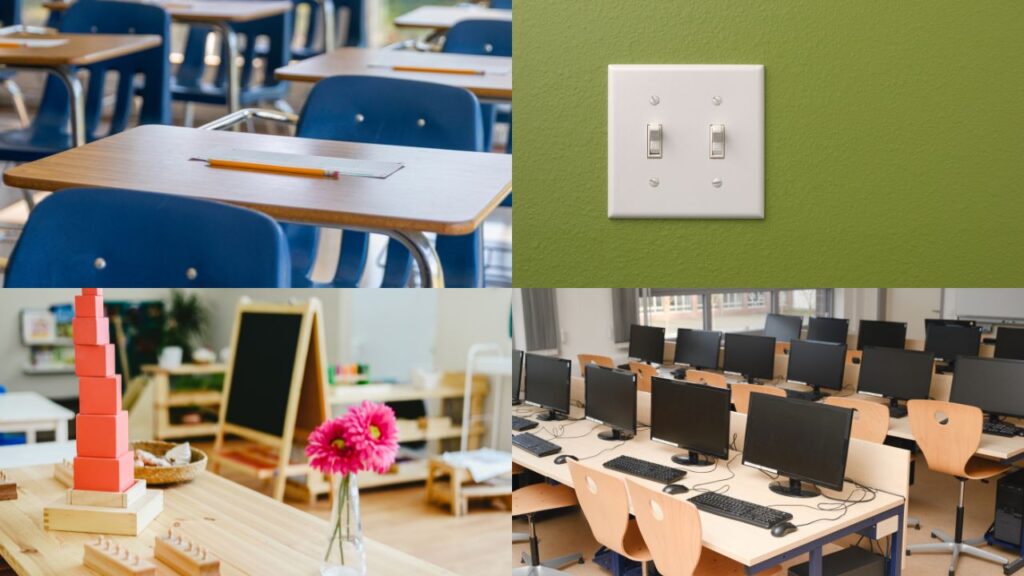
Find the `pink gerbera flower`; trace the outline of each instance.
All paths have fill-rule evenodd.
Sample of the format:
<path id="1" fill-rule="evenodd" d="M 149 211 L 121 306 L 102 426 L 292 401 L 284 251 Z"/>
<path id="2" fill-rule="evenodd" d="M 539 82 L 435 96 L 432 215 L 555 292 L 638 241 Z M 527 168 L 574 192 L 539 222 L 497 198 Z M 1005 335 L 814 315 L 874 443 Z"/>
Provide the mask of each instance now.
<path id="1" fill-rule="evenodd" d="M 348 475 L 359 471 L 361 467 L 358 453 L 350 448 L 344 438 L 344 428 L 342 424 L 342 418 L 335 418 L 325 422 L 318 427 L 310 434 L 306 448 L 306 454 L 309 458 L 309 463 L 312 468 L 326 474 L 333 474 Z"/>
<path id="2" fill-rule="evenodd" d="M 364 469 L 373 470 L 382 474 L 388 472 L 395 460 L 398 447 L 398 436 L 394 411 L 387 405 L 365 401 L 361 405 L 352 407 L 342 420 L 341 425 L 344 430 L 344 435 L 349 447 L 357 453 Z"/>

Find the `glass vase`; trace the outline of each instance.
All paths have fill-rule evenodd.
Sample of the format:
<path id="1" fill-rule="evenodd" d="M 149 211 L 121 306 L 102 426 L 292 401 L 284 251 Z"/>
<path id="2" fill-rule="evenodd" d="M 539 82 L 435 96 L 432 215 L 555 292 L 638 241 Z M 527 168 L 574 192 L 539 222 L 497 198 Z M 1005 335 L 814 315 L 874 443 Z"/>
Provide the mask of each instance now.
<path id="1" fill-rule="evenodd" d="M 327 547 L 321 567 L 321 576 L 366 576 L 365 552 L 360 517 L 358 482 L 355 474 L 348 475 L 335 475 L 332 479 L 334 498 Z"/>

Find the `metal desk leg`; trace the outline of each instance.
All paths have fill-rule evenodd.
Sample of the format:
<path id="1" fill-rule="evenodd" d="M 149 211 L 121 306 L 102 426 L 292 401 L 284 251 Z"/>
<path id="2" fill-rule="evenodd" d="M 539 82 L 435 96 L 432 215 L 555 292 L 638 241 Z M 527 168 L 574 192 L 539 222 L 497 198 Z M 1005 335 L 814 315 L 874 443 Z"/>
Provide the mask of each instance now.
<path id="1" fill-rule="evenodd" d="M 823 558 L 822 547 L 816 547 L 809 551 L 809 559 L 808 572 L 809 576 L 822 576 L 823 572 Z"/>
<path id="2" fill-rule="evenodd" d="M 228 22 L 218 22 L 213 25 L 222 33 L 222 37 L 227 49 L 228 64 L 228 82 L 226 94 L 229 113 L 237 112 L 240 108 L 240 93 L 241 89 L 240 82 L 240 76 L 241 72 L 237 64 L 239 56 L 239 47 L 237 34 Z"/>
<path id="3" fill-rule="evenodd" d="M 900 576 L 902 572 L 902 561 L 904 552 L 903 547 L 904 532 L 905 528 L 904 519 L 905 509 L 900 507 L 897 517 L 897 530 L 891 537 L 889 555 L 891 559 L 889 563 L 888 572 L 888 576 Z"/>
<path id="4" fill-rule="evenodd" d="M 73 67 L 67 66 L 51 68 L 54 73 L 65 85 L 68 91 L 71 111 L 70 123 L 71 127 L 72 143 L 76 147 L 86 144 L 85 114 L 85 101 L 81 81 L 77 76 Z"/>
<path id="5" fill-rule="evenodd" d="M 437 253 L 426 237 L 421 231 L 383 230 L 384 234 L 400 242 L 409 250 L 419 269 L 422 288 L 444 288 L 443 273 Z"/>
<path id="6" fill-rule="evenodd" d="M 326 54 L 335 50 L 337 46 L 337 18 L 335 6 L 333 0 L 321 0 L 321 7 L 324 24 L 324 50 Z"/>

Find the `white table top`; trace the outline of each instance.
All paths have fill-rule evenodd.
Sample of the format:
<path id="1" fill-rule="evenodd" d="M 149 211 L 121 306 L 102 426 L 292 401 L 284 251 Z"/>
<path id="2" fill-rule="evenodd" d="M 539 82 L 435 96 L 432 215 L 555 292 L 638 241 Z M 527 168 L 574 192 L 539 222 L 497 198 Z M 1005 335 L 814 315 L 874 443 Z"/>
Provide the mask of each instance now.
<path id="1" fill-rule="evenodd" d="M 512 20 L 512 11 L 505 9 L 494 9 L 473 5 L 468 6 L 422 6 L 400 16 L 394 20 L 394 24 L 399 27 L 432 28 L 442 30 L 450 28 L 460 21 L 471 19 Z"/>
<path id="2" fill-rule="evenodd" d="M 63 441 L 61 442 L 48 442 L 7 446 L 0 446 L 0 469 L 6 469 L 56 463 L 66 459 L 73 459 L 76 454 L 76 441 Z"/>
<path id="3" fill-rule="evenodd" d="M 54 402 L 35 392 L 25 391 L 23 392 L 11 392 L 0 394 L 0 424 L 43 421 L 48 420 L 70 419 L 74 417 L 74 412 Z"/>

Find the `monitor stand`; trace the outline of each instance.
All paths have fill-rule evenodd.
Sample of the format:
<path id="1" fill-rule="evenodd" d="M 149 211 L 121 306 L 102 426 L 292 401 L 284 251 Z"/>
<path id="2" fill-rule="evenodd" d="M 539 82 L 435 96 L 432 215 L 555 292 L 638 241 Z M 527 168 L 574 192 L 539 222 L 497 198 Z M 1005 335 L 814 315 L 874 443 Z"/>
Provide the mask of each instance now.
<path id="1" fill-rule="evenodd" d="M 535 419 L 541 421 L 559 421 L 567 419 L 567 414 L 561 413 L 554 410 L 550 410 L 546 413 L 542 413 L 535 416 Z"/>
<path id="2" fill-rule="evenodd" d="M 671 457 L 672 462 L 680 465 L 695 466 L 700 467 L 713 465 L 716 461 L 696 451 L 691 450 L 686 454 L 678 454 Z"/>
<path id="3" fill-rule="evenodd" d="M 780 480 L 772 482 L 769 487 L 772 492 L 782 495 L 791 497 L 808 498 L 819 496 L 821 493 L 819 489 L 812 485 L 791 478 L 786 481 Z"/>
<path id="4" fill-rule="evenodd" d="M 520 399 L 513 399 L 512 404 L 513 406 L 517 406 L 522 404 L 522 400 Z"/>
<path id="5" fill-rule="evenodd" d="M 632 439 L 634 436 L 628 433 L 611 427 L 609 430 L 598 434 L 598 438 L 607 441 L 624 441 Z"/>
<path id="6" fill-rule="evenodd" d="M 894 398 L 889 398 L 889 414 L 891 418 L 902 418 L 907 416 L 908 412 L 906 407 L 900 405 L 898 399 Z"/>

